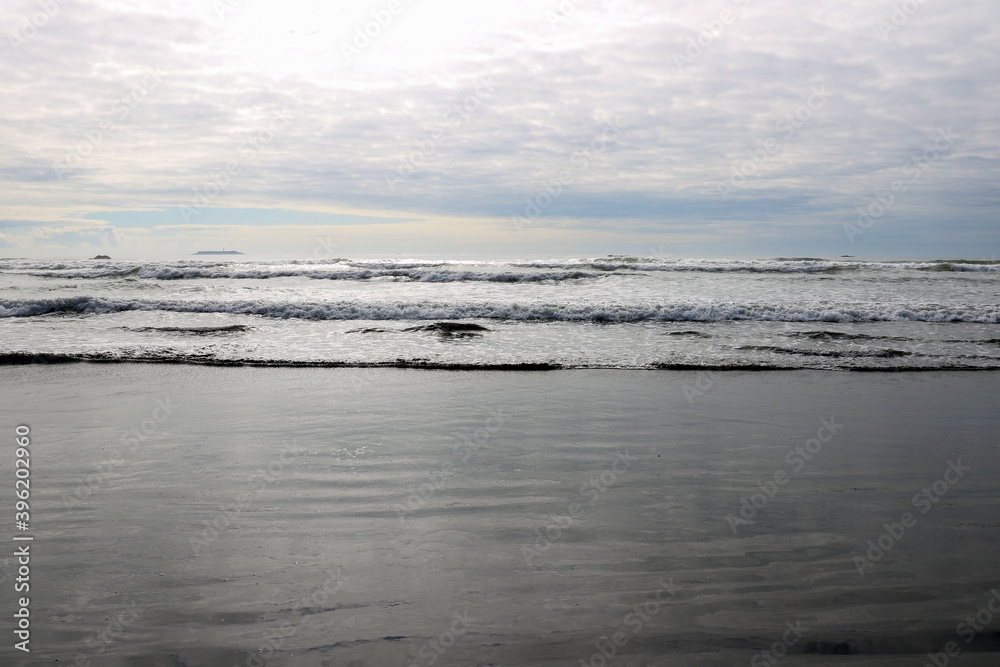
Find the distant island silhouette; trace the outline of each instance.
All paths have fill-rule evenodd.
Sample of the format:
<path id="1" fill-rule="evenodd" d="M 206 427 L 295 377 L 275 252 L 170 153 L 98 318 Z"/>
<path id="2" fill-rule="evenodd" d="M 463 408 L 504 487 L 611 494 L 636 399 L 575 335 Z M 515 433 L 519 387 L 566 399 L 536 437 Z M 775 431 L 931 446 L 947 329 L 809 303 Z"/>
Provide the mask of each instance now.
<path id="1" fill-rule="evenodd" d="M 224 250 L 218 251 L 214 250 L 204 251 L 198 251 L 192 254 L 197 255 L 240 255 L 244 253 L 233 250 Z"/>

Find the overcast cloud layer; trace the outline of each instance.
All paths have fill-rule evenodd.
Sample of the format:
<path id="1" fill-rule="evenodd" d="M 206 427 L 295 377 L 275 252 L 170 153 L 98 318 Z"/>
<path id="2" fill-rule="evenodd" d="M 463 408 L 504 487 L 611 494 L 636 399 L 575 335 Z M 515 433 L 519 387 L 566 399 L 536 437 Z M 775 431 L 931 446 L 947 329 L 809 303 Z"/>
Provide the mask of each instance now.
<path id="1" fill-rule="evenodd" d="M 994 257 L 1000 244 L 998 143 L 1000 136 L 1000 4 L 957 0 L 638 2 L 626 0 L 496 1 L 414 0 L 338 3 L 211 0 L 152 3 L 129 0 L 12 0 L 0 6 L 4 39 L 0 64 L 0 254 L 11 256 L 79 256 L 100 250 L 120 256 L 161 256 L 224 245 L 252 252 L 304 257 L 437 253 L 572 253 L 915 256 Z"/>

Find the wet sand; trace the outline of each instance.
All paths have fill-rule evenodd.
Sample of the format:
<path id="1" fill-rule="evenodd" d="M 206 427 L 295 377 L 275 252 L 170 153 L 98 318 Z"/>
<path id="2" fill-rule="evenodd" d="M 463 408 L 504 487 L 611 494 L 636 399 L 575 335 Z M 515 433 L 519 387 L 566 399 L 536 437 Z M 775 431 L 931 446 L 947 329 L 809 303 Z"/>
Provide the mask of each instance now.
<path id="1" fill-rule="evenodd" d="M 995 665 L 1000 659 L 1000 615 L 990 611 L 992 591 L 1000 589 L 1000 409 L 1000 375 L 993 373 L 682 372 L 650 371 L 453 372 L 429 370 L 216 368 L 130 364 L 69 364 L 2 367 L 3 426 L 12 440 L 17 423 L 31 427 L 31 654 L 14 651 L 11 631 L 0 651 L 2 664 L 159 665 L 920 665 L 954 642 L 956 665 Z M 4 617 L 14 614 L 13 557 L 1 563 Z M 4 501 L 13 513 L 13 454 L 2 460 Z"/>

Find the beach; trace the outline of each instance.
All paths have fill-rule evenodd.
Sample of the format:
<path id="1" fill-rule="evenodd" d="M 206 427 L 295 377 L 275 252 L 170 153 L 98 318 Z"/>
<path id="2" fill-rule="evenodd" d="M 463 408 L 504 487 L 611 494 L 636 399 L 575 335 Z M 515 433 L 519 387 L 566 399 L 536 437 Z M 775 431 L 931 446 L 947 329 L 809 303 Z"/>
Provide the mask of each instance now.
<path id="1" fill-rule="evenodd" d="M 214 368 L 188 364 L 69 363 L 2 366 L 4 429 L 31 428 L 31 654 L 2 646 L 3 664 L 184 665 L 750 665 L 923 664 L 934 654 L 961 665 L 995 665 L 1000 622 L 989 608 L 1000 582 L 997 560 L 1000 453 L 996 404 L 1000 376 L 990 372 L 660 371 L 575 369 L 539 372 L 401 370 L 384 368 Z M 12 592 L 2 599 L 8 619 L 15 612 Z M 14 504 L 13 483 L 6 483 L 5 502 Z M 11 581 L 13 559 L 6 560 L 2 572 Z M 1 464 L 12 481 L 10 456 Z"/>
<path id="2" fill-rule="evenodd" d="M 1000 667 L 1000 85 L 1000 3 L 872 2 L 389 0 L 326 2 L 3 0 L 0 11 L 9 49 L 0 61 L 0 202 L 0 467 L 7 547 L 0 555 L 0 667 Z"/>

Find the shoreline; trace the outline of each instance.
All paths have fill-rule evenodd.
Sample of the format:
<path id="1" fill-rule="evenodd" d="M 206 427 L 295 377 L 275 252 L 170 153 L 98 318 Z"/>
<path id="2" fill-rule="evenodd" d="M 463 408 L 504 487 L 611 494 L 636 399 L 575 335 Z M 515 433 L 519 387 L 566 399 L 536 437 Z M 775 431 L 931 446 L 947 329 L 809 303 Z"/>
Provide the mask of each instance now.
<path id="1" fill-rule="evenodd" d="M 433 362 L 416 359 L 378 362 L 320 361 L 249 359 L 212 359 L 132 357 L 87 354 L 16 353 L 0 353 L 0 366 L 91 364 L 154 364 L 213 367 L 284 368 L 315 368 L 376 369 L 383 368 L 458 371 L 526 371 L 530 372 L 563 370 L 642 371 L 700 371 L 705 372 L 758 371 L 790 371 L 889 373 L 966 372 L 973 371 L 996 372 L 1000 367 L 951 366 L 947 367 L 914 367 L 902 366 L 880 367 L 847 367 L 825 368 L 760 364 L 736 365 L 707 365 L 676 363 L 659 363 L 644 367 L 598 366 L 576 366 L 545 362 L 479 364 L 456 362 Z"/>

